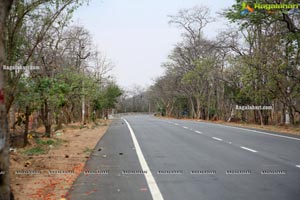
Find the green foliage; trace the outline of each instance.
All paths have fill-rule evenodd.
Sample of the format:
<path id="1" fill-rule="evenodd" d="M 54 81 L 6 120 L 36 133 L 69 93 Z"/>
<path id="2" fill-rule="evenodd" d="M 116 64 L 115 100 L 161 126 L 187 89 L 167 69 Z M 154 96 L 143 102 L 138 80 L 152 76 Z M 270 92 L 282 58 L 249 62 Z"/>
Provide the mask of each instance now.
<path id="1" fill-rule="evenodd" d="M 188 117 L 189 111 L 188 113 L 189 108 L 188 110 L 188 105 L 187 98 L 184 96 L 176 96 L 175 98 L 174 107 L 177 108 L 178 112 L 177 110 L 178 113 L 177 114 L 178 116 L 187 115 Z M 187 113 L 184 113 L 185 112 Z"/>
<path id="2" fill-rule="evenodd" d="M 40 145 L 51 145 L 55 143 L 53 140 L 47 140 L 45 141 L 40 139 L 36 139 L 35 142 Z"/>
<path id="3" fill-rule="evenodd" d="M 36 146 L 38 147 L 35 147 L 28 149 L 23 152 L 24 155 L 35 155 L 44 154 L 48 151 L 46 149 L 40 146 Z"/>
<path id="4" fill-rule="evenodd" d="M 39 145 L 40 146 L 47 146 L 51 145 L 54 146 L 58 146 L 65 142 L 64 140 L 55 138 L 56 139 L 48 139 L 46 140 L 38 138 L 36 140 L 35 138 L 35 143 Z"/>
<path id="5" fill-rule="evenodd" d="M 122 92 L 118 86 L 114 85 L 110 85 L 102 92 L 98 93 L 95 97 L 94 102 L 94 106 L 95 110 L 109 109 L 114 108 L 116 103 L 117 103 L 117 98 L 122 95 Z"/>
<path id="6" fill-rule="evenodd" d="M 157 107 L 157 113 L 158 111 L 161 115 L 162 116 L 166 116 L 166 107 L 163 105 Z"/>
<path id="7" fill-rule="evenodd" d="M 18 83 L 17 88 L 17 92 L 15 98 L 15 104 L 25 109 L 25 106 L 28 106 L 30 108 L 30 112 L 32 112 L 40 107 L 40 95 L 36 90 L 36 83 L 31 79 L 27 77 L 23 76 Z"/>
<path id="8" fill-rule="evenodd" d="M 186 84 L 190 84 L 194 82 L 201 84 L 202 83 L 208 79 L 206 78 L 209 78 L 213 69 L 215 63 L 214 62 L 211 58 L 205 58 L 195 61 L 195 63 L 196 67 L 192 70 L 187 72 L 183 77 L 182 82 Z"/>

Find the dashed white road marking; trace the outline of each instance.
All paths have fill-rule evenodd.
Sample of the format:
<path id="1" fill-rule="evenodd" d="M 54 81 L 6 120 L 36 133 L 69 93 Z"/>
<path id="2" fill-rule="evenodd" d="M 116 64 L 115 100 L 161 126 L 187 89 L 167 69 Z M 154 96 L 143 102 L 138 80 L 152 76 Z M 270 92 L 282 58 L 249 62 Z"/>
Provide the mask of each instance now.
<path id="1" fill-rule="evenodd" d="M 183 128 L 188 129 L 188 127 L 184 126 L 183 127 Z"/>
<path id="2" fill-rule="evenodd" d="M 203 133 L 199 131 L 195 131 L 196 133 L 201 134 Z"/>
<path id="3" fill-rule="evenodd" d="M 241 146 L 241 148 L 255 153 L 258 151 L 245 147 Z"/>
<path id="4" fill-rule="evenodd" d="M 145 171 L 148 173 L 144 173 L 145 177 L 146 180 L 150 190 L 153 200 L 162 200 L 164 199 L 151 172 L 147 163 L 142 152 L 139 144 L 136 138 L 135 134 L 130 125 L 127 121 L 128 120 L 124 119 L 125 123 L 126 123 L 131 134 L 131 135 L 134 145 L 135 146 L 137 155 L 143 171 Z"/>
<path id="5" fill-rule="evenodd" d="M 296 167 L 300 168 L 300 165 L 296 165 Z"/>
<path id="6" fill-rule="evenodd" d="M 174 123 L 175 125 L 179 125 L 180 124 Z"/>
<path id="7" fill-rule="evenodd" d="M 258 133 L 266 135 L 278 137 L 290 139 L 296 140 L 300 141 L 300 138 L 291 137 L 287 136 L 279 135 L 265 132 L 254 130 L 243 128 L 230 126 L 218 124 L 212 124 L 218 126 L 222 126 L 234 129 L 244 130 L 246 131 Z"/>
<path id="8" fill-rule="evenodd" d="M 214 140 L 223 141 L 221 138 L 213 137 L 212 137 Z"/>

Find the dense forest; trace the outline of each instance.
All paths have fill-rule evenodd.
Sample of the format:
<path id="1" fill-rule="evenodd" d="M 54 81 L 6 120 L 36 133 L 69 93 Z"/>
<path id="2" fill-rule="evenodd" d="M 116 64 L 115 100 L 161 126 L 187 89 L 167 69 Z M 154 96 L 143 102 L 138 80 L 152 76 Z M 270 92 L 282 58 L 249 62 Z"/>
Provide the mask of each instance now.
<path id="1" fill-rule="evenodd" d="M 131 111 L 138 111 L 138 106 L 143 113 L 149 109 L 162 115 L 180 118 L 184 117 L 207 120 L 242 121 L 264 125 L 273 124 L 284 124 L 299 125 L 300 121 L 300 26 L 300 14 L 298 9 L 280 10 L 257 9 L 251 12 L 244 13 L 242 1 L 237 0 L 232 7 L 222 12 L 220 17 L 225 17 L 230 24 L 227 30 L 222 30 L 214 39 L 208 39 L 204 32 L 207 25 L 217 20 L 212 18 L 208 8 L 203 6 L 180 10 L 176 15 L 169 16 L 169 23 L 179 28 L 182 33 L 182 40 L 178 42 L 170 53 L 167 60 L 162 66 L 165 70 L 165 74 L 157 79 L 150 89 L 142 92 L 127 100 L 127 108 L 131 108 Z M 285 1 L 291 4 L 298 1 Z M 258 1 L 262 3 L 271 3 L 264 1 Z M 255 6 L 249 3 L 250 8 Z"/>

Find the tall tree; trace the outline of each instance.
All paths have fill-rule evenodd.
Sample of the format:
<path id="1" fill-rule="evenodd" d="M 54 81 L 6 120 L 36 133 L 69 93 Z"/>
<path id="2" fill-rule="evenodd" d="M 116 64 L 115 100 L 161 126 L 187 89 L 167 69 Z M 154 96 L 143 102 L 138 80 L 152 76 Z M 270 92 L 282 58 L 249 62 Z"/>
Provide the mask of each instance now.
<path id="1" fill-rule="evenodd" d="M 5 47 L 4 48 L 5 40 L 4 42 L 5 37 L 4 32 L 5 34 L 5 28 L 6 20 L 10 10 L 13 0 L 2 0 L 0 3 L 0 172 L 1 170 L 0 179 L 0 199 L 5 199 L 9 200 L 12 199 L 10 188 L 9 173 L 9 137 L 8 126 L 7 121 L 6 108 L 4 100 L 4 90 L 5 86 L 3 70 L 3 66 L 6 62 Z"/>

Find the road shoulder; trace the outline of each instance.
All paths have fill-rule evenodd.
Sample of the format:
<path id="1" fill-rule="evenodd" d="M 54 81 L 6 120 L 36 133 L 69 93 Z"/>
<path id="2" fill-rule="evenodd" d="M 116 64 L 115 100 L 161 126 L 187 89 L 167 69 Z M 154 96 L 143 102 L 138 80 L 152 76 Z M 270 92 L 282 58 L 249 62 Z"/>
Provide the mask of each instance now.
<path id="1" fill-rule="evenodd" d="M 86 162 L 90 157 L 92 151 L 98 142 L 106 132 L 111 121 L 110 119 L 106 121 L 102 121 L 96 124 L 92 123 L 85 127 L 81 127 L 77 124 L 70 125 L 56 132 L 55 133 L 52 138 L 48 138 L 30 139 L 30 145 L 24 149 L 20 148 L 15 152 L 11 152 L 10 160 L 11 166 L 10 170 L 11 178 L 11 184 L 16 200 L 29 199 L 57 199 L 64 198 L 75 180 L 82 171 Z M 46 151 L 40 154 L 30 153 L 24 155 L 24 152 L 28 152 L 41 148 Z"/>

